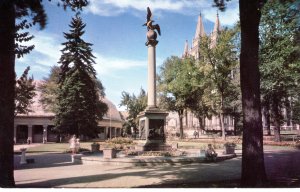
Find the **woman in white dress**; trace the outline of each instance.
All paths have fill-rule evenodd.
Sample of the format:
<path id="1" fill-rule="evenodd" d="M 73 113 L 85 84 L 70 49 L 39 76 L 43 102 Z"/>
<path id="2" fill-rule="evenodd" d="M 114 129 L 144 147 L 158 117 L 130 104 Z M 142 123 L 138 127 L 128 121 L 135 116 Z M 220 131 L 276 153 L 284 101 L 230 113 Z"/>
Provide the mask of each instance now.
<path id="1" fill-rule="evenodd" d="M 72 152 L 72 154 L 75 154 L 76 150 L 75 152 L 76 148 L 76 135 L 73 135 L 71 139 L 69 140 L 70 146 L 70 148 Z"/>

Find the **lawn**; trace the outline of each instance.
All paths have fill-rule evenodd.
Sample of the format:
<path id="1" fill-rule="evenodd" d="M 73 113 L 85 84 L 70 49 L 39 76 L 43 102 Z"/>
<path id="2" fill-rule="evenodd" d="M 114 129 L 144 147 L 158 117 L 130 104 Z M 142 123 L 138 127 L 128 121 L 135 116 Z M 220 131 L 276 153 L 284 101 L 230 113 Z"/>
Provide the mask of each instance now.
<path id="1" fill-rule="evenodd" d="M 43 144 L 28 148 L 27 152 L 30 153 L 64 153 L 68 151 L 69 149 L 69 143 L 46 143 L 48 144 Z M 223 148 L 223 144 L 217 141 L 201 141 L 196 141 L 167 141 L 167 144 L 170 144 L 174 142 L 177 142 L 178 144 L 179 149 L 206 149 L 209 143 L 213 145 L 215 149 L 221 149 Z M 292 146 L 280 146 L 268 145 L 264 145 L 264 150 L 283 150 L 296 149 Z M 94 142 L 81 142 L 80 144 L 80 148 L 88 149 L 89 151 L 91 148 L 91 144 Z M 242 147 L 241 143 L 238 143 L 236 149 L 242 149 Z M 104 143 L 102 142 L 97 142 L 101 144 L 100 145 Z"/>
<path id="2" fill-rule="evenodd" d="M 63 153 L 69 150 L 69 143 L 46 143 L 48 144 L 43 144 L 33 147 L 28 148 L 27 152 L 32 153 L 41 153 L 45 152 L 49 153 L 50 152 L 59 153 Z M 80 144 L 80 148 L 90 149 L 91 147 L 92 142 L 81 142 Z"/>

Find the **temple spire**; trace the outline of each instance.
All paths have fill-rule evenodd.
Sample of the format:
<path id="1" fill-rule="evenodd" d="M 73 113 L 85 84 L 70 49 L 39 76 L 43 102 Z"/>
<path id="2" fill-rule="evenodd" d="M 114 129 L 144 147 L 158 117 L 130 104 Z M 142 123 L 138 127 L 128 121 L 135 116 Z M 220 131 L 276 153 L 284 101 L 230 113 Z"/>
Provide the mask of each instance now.
<path id="1" fill-rule="evenodd" d="M 217 14 L 215 23 L 213 31 L 211 35 L 211 47 L 217 46 L 216 45 L 218 36 L 221 30 L 221 26 L 220 24 L 218 11 L 217 10 Z"/>
<path id="2" fill-rule="evenodd" d="M 185 42 L 184 51 L 182 56 L 183 58 L 188 56 L 189 54 L 188 41 L 187 39 Z"/>
<path id="3" fill-rule="evenodd" d="M 218 11 L 217 10 L 217 14 L 215 23 L 213 33 L 217 33 L 221 31 L 221 25 L 220 24 Z"/>
<path id="4" fill-rule="evenodd" d="M 200 13 L 198 19 L 196 30 L 195 34 L 194 39 L 199 39 L 199 37 L 204 37 L 205 35 L 204 25 L 203 24 L 201 12 Z"/>

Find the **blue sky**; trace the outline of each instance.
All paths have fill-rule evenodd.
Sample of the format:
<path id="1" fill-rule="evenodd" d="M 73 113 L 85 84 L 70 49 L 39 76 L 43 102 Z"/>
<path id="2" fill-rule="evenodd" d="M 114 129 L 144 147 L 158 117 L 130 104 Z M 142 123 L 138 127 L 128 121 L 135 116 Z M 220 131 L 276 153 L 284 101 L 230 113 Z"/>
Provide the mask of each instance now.
<path id="1" fill-rule="evenodd" d="M 141 27 L 146 19 L 146 9 L 148 5 L 153 13 L 153 20 L 160 25 L 162 34 L 163 35 L 158 37 L 159 43 L 156 48 L 157 54 L 157 71 L 167 57 L 174 55 L 181 56 L 184 48 L 185 40 L 188 40 L 190 44 L 195 33 L 197 20 L 200 11 L 203 18 L 206 33 L 211 33 L 216 17 L 217 9 L 212 6 L 213 0 L 90 0 L 90 4 L 81 14 L 84 22 L 86 23 L 85 34 L 82 38 L 87 42 L 92 43 L 93 53 L 97 58 L 94 66 L 97 72 L 97 76 L 102 82 L 105 87 L 105 91 L 107 98 L 111 100 L 121 111 L 125 109 L 119 107 L 122 91 L 138 94 L 141 87 L 147 90 L 147 47 L 145 46 L 146 38 L 146 27 Z M 57 64 L 61 54 L 60 50 L 62 49 L 61 43 L 65 42 L 63 32 L 69 32 L 69 24 L 74 13 L 70 11 L 65 11 L 60 7 L 56 7 L 56 0 L 52 0 L 52 3 L 44 1 L 45 8 L 48 16 L 48 24 L 44 30 L 39 30 L 38 27 L 29 30 L 36 36 L 30 43 L 35 45 L 35 49 L 28 55 L 16 61 L 16 71 L 18 78 L 27 66 L 31 67 L 30 73 L 37 79 L 41 79 L 48 76 L 50 67 Z M 222 27 L 231 26 L 238 21 L 238 4 L 237 0 L 232 0 L 228 5 L 226 12 L 219 12 L 219 16 Z"/>

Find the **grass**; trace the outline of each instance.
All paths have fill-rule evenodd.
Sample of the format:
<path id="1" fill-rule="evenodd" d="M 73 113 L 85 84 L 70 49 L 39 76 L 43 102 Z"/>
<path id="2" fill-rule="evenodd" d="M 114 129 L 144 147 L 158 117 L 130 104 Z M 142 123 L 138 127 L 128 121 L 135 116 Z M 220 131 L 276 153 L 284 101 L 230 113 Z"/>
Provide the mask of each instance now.
<path id="1" fill-rule="evenodd" d="M 47 153 L 51 152 L 56 153 L 63 153 L 69 150 L 69 143 L 46 143 L 48 144 L 43 144 L 36 146 L 28 148 L 27 152 L 30 153 Z M 80 145 L 81 149 L 82 148 L 90 149 L 93 142 L 81 142 Z"/>
<path id="2" fill-rule="evenodd" d="M 215 149 L 221 149 L 223 148 L 223 144 L 220 140 L 216 139 L 211 139 L 213 140 L 202 140 L 182 141 L 167 141 L 168 144 L 171 144 L 173 142 L 177 142 L 180 149 L 206 149 L 208 144 L 213 144 Z M 60 153 L 64 153 L 69 150 L 69 143 L 46 143 L 48 144 L 43 144 L 28 148 L 27 152 L 30 153 Z M 295 147 L 286 145 L 282 146 L 270 145 L 264 144 L 264 150 L 284 150 L 295 149 Z M 91 144 L 94 142 L 81 142 L 80 144 L 80 148 L 91 149 Z M 241 144 L 238 144 L 236 148 L 236 149 L 240 149 L 242 148 Z M 104 142 L 98 142 L 99 144 L 103 146 Z"/>

